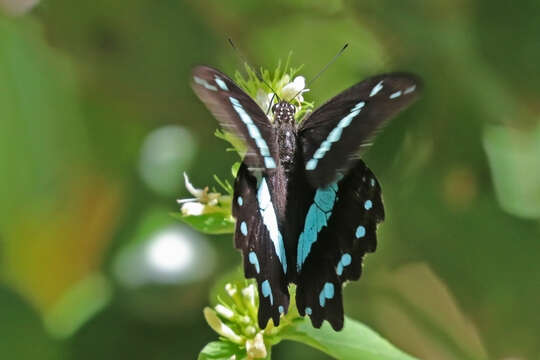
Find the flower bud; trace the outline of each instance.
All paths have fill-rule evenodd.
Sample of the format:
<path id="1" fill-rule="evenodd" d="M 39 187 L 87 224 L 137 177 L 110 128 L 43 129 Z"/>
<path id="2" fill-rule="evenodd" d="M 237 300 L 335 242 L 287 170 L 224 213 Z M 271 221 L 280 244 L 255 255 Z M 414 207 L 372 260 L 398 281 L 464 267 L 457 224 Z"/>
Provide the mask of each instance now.
<path id="1" fill-rule="evenodd" d="M 259 332 L 255 337 L 254 339 L 247 340 L 246 343 L 246 350 L 249 358 L 255 359 L 260 358 L 265 358 L 267 355 L 267 351 L 264 342 L 263 337 L 261 332 Z"/>
<path id="2" fill-rule="evenodd" d="M 224 324 L 213 309 L 206 307 L 203 312 L 206 320 L 210 327 L 219 334 L 227 338 L 233 342 L 238 344 L 242 343 L 243 338 L 235 333 L 230 327 Z"/>

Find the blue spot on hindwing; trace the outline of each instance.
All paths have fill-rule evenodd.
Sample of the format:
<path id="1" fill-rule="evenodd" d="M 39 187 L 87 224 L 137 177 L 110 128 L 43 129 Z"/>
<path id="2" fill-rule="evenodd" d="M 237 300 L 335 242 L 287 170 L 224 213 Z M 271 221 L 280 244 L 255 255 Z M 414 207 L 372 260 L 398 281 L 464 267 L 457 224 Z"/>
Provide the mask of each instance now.
<path id="1" fill-rule="evenodd" d="M 326 299 L 332 299 L 334 296 L 334 287 L 333 283 L 327 282 L 326 282 L 323 287 L 323 288 L 320 293 L 319 298 L 319 303 L 321 307 L 324 307 L 326 303 Z"/>
<path id="2" fill-rule="evenodd" d="M 366 200 L 364 204 L 364 208 L 367 210 L 370 210 L 372 208 L 373 204 L 371 200 Z"/>
<path id="3" fill-rule="evenodd" d="M 240 227 L 241 233 L 245 236 L 247 236 L 248 231 L 246 222 L 244 221 L 242 221 Z"/>
<path id="4" fill-rule="evenodd" d="M 334 296 L 334 287 L 333 283 L 327 282 L 324 287 L 325 295 L 327 299 L 332 299 Z"/>
<path id="5" fill-rule="evenodd" d="M 273 304 L 273 296 L 271 290 L 270 284 L 269 284 L 268 280 L 265 280 L 261 285 L 262 294 L 264 298 L 269 297 L 270 303 L 272 306 Z"/>
<path id="6" fill-rule="evenodd" d="M 314 170 L 317 166 L 318 160 L 313 158 L 314 159 L 309 160 L 306 165 L 306 170 Z"/>
<path id="7" fill-rule="evenodd" d="M 242 105 L 237 99 L 233 97 L 229 97 L 230 102 L 242 121 L 246 126 L 250 136 L 255 142 L 264 161 L 266 168 L 270 169 L 277 168 L 274 160 L 270 154 L 268 146 L 266 142 L 263 138 L 258 128 L 253 122 L 251 118 Z M 216 77 L 216 82 L 219 84 Z"/>
<path id="8" fill-rule="evenodd" d="M 277 256 L 282 265 L 284 273 L 287 273 L 287 263 L 283 239 L 278 227 L 277 219 L 268 186 L 265 178 L 263 178 L 257 193 L 257 198 L 259 205 L 259 210 L 263 220 L 263 222 L 268 231 Z"/>
<path id="9" fill-rule="evenodd" d="M 305 310 L 305 314 L 310 315 L 308 316 L 312 315 L 312 308 L 310 307 L 306 307 Z"/>
<path id="10" fill-rule="evenodd" d="M 351 264 L 352 260 L 352 258 L 350 254 L 346 253 L 344 253 L 341 258 L 336 268 L 336 274 L 339 276 L 341 276 L 345 267 Z"/>
<path id="11" fill-rule="evenodd" d="M 352 258 L 350 254 L 348 253 L 346 253 L 342 255 L 341 262 L 344 266 L 347 266 L 351 264 L 352 260 Z"/>
<path id="12" fill-rule="evenodd" d="M 360 225 L 359 225 L 356 230 L 356 231 L 355 235 L 357 239 L 360 238 L 364 237 L 366 233 L 366 230 L 364 226 Z"/>
<path id="13" fill-rule="evenodd" d="M 327 222 L 331 215 L 336 200 L 338 188 L 337 183 L 340 179 L 325 188 L 320 188 L 316 191 L 313 204 L 309 207 L 304 224 L 304 229 L 299 237 L 297 251 L 297 270 L 300 271 L 302 266 L 309 254 L 312 246 L 317 240 L 318 235 L 322 228 L 327 226 Z"/>
<path id="14" fill-rule="evenodd" d="M 281 304 L 278 308 L 279 313 L 282 314 L 284 313 L 284 309 L 282 305 Z"/>
<path id="15" fill-rule="evenodd" d="M 250 263 L 255 266 L 256 272 L 258 275 L 260 272 L 260 267 L 259 263 L 258 258 L 255 252 L 254 253 L 253 251 L 249 253 L 248 258 Z"/>
<path id="16" fill-rule="evenodd" d="M 243 200 L 242 196 L 238 196 L 237 200 L 237 204 L 240 206 L 243 206 Z"/>

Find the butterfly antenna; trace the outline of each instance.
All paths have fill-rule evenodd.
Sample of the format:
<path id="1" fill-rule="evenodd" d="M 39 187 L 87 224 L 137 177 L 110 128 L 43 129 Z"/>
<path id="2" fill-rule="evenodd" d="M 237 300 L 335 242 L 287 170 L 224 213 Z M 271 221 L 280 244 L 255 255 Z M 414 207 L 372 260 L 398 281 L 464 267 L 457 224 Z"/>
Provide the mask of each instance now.
<path id="1" fill-rule="evenodd" d="M 268 116 L 269 113 L 272 107 L 273 103 L 275 97 L 277 96 L 275 92 L 274 91 L 271 99 L 269 103 L 268 110 L 267 108 L 266 115 Z"/>
<path id="2" fill-rule="evenodd" d="M 233 42 L 231 38 L 227 38 L 229 43 L 233 49 L 237 54 L 242 62 L 248 66 L 255 74 L 259 81 L 260 81 L 266 85 L 273 93 L 272 102 L 274 97 L 274 96 L 278 98 L 278 102 L 280 99 L 275 90 L 266 82 L 255 68 L 249 64 L 249 63 Z"/>
<path id="3" fill-rule="evenodd" d="M 309 87 L 307 86 L 313 84 L 338 58 L 345 50 L 348 46 L 350 44 L 346 43 L 330 61 L 321 69 L 317 75 L 307 82 L 305 88 Z M 299 94 L 303 92 L 304 89 L 303 89 L 297 93 L 290 101 L 291 101 L 296 98 Z"/>

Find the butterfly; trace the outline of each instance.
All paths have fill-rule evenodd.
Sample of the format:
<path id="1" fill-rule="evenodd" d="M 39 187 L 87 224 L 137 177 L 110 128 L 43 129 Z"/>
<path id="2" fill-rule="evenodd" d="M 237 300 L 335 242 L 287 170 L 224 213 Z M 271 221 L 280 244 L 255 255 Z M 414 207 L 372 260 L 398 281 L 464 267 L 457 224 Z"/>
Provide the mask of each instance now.
<path id="1" fill-rule="evenodd" d="M 233 215 L 236 219 L 234 246 L 242 251 L 245 277 L 256 279 L 259 295 L 258 321 L 260 328 L 265 328 L 270 318 L 277 327 L 281 315 L 288 312 L 290 298 L 288 284 L 296 283 L 296 305 L 301 316 L 308 315 L 314 327 L 319 328 L 326 319 L 337 332 L 343 328 L 344 314 L 342 299 L 342 285 L 346 280 L 359 280 L 364 255 L 376 249 L 376 227 L 385 217 L 380 185 L 372 172 L 358 156 L 359 150 L 368 145 L 384 124 L 418 98 L 421 86 L 420 78 L 410 73 L 391 73 L 371 77 L 342 92 L 311 113 L 301 122 L 294 121 L 295 107 L 290 101 L 281 98 L 272 106 L 273 122 L 250 96 L 222 72 L 208 66 L 197 66 L 192 71 L 192 88 L 225 129 L 243 140 L 247 147 L 247 152 L 238 171 L 234 186 Z"/>

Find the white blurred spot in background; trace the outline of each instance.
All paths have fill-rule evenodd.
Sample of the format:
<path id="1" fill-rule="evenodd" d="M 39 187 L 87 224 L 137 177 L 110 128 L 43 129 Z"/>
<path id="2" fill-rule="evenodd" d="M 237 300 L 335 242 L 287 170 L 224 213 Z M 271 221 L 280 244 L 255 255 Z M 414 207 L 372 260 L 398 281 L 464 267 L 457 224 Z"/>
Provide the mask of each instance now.
<path id="1" fill-rule="evenodd" d="M 147 246 L 145 252 L 146 262 L 154 271 L 162 273 L 165 275 L 180 273 L 184 271 L 193 263 L 194 253 L 193 246 L 185 238 L 184 234 L 171 229 L 163 231 L 155 236 L 151 242 Z"/>
<path id="2" fill-rule="evenodd" d="M 148 134 L 142 145 L 139 164 L 139 168 L 140 176 L 147 186 L 156 192 L 161 195 L 174 195 L 180 190 L 183 183 L 182 172 L 188 168 L 197 150 L 197 145 L 195 140 L 191 133 L 183 127 L 176 125 L 169 125 L 154 130 Z"/>
<path id="3" fill-rule="evenodd" d="M 215 260 L 215 253 L 204 237 L 182 225 L 169 225 L 153 233 L 146 239 L 127 247 L 120 252 L 114 263 L 114 274 L 118 281 L 126 287 L 133 288 L 148 284 L 183 284 L 198 281 L 207 277 L 214 270 Z"/>

